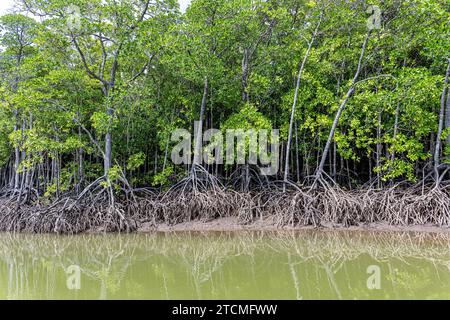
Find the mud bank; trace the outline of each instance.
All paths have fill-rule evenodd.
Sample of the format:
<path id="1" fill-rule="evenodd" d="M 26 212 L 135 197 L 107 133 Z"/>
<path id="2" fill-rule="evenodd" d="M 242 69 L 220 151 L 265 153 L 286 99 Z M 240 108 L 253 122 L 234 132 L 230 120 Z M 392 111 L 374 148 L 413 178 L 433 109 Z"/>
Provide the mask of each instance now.
<path id="1" fill-rule="evenodd" d="M 348 231 L 366 231 L 389 232 L 413 232 L 436 233 L 450 233 L 450 227 L 441 227 L 433 225 L 421 225 L 399 226 L 391 225 L 382 222 L 376 223 L 363 224 L 356 226 L 351 226 L 347 227 L 343 225 L 331 224 L 324 224 L 318 227 L 312 226 L 276 226 L 274 219 L 270 218 L 253 222 L 249 224 L 244 224 L 240 223 L 238 218 L 232 217 L 227 218 L 221 218 L 210 221 L 194 221 L 181 223 L 174 225 L 161 224 L 156 226 L 149 223 L 144 223 L 137 228 L 137 233 L 164 232 L 223 232 L 246 231 L 297 231 L 312 230 L 335 231 L 343 230 Z"/>

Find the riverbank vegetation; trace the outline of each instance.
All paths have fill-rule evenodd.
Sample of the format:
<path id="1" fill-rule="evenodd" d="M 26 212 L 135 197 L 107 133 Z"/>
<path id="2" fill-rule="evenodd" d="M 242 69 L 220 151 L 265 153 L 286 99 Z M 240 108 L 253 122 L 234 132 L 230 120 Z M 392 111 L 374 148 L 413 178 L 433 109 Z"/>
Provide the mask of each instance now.
<path id="1" fill-rule="evenodd" d="M 232 0 L 194 0 L 184 14 L 174 0 L 155 1 L 139 0 L 116 1 L 58 0 L 19 0 L 16 12 L 0 18 L 0 230 L 73 233 L 99 228 L 108 231 L 133 231 L 142 223 L 174 223 L 198 219 L 206 220 L 235 215 L 244 223 L 275 215 L 279 226 L 290 224 L 320 225 L 329 222 L 346 226 L 381 221 L 399 225 L 419 224 L 450 225 L 449 157 L 450 153 L 450 7 L 447 1 L 404 0 L 366 1 Z M 256 166 L 247 164 L 206 164 L 194 158 L 193 165 L 174 165 L 171 160 L 171 152 L 176 142 L 171 141 L 171 133 L 179 127 L 194 132 L 194 121 L 200 122 L 199 133 L 209 129 L 280 129 L 280 168 L 275 176 L 261 176 Z"/>

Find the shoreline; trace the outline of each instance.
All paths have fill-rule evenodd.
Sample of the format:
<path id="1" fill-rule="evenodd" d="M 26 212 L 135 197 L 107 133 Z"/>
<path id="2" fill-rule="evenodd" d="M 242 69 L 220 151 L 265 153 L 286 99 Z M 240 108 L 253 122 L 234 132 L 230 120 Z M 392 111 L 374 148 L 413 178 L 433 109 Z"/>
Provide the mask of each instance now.
<path id="1" fill-rule="evenodd" d="M 240 223 L 238 218 L 233 217 L 215 219 L 208 221 L 193 221 L 180 223 L 172 225 L 162 224 L 155 226 L 148 223 L 144 223 L 136 229 L 136 233 L 146 233 L 159 232 L 163 233 L 180 232 L 245 232 L 249 231 L 262 232 L 266 231 L 273 232 L 298 231 L 358 231 L 381 232 L 409 232 L 432 233 L 450 233 L 450 227 L 442 227 L 428 224 L 424 225 L 406 225 L 408 226 L 393 225 L 383 222 L 378 222 L 366 224 L 362 224 L 348 227 L 336 224 L 324 224 L 319 227 L 298 225 L 296 226 L 283 226 L 279 227 L 271 221 L 271 218 L 261 220 L 248 224 L 244 224 Z M 97 231 L 90 231 L 87 233 L 97 233 Z"/>

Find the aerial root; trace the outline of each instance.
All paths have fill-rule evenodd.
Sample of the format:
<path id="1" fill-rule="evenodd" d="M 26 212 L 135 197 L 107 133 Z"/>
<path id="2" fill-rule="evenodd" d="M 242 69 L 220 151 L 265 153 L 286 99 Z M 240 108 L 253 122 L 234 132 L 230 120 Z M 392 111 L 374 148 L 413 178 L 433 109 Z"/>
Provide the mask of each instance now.
<path id="1" fill-rule="evenodd" d="M 134 232 L 142 223 L 149 222 L 155 226 L 162 224 L 172 225 L 192 221 L 208 221 L 220 218 L 233 217 L 243 224 L 250 224 L 270 217 L 277 227 L 296 226 L 344 226 L 361 225 L 380 222 L 398 226 L 423 225 L 450 226 L 450 187 L 405 188 L 395 187 L 381 190 L 373 189 L 344 190 L 339 187 L 319 184 L 317 188 L 302 187 L 283 192 L 279 189 L 267 190 L 256 192 L 239 192 L 225 189 L 218 182 L 205 177 L 194 182 L 192 177 L 166 192 L 159 192 L 145 189 L 137 190 L 133 197 L 111 195 L 111 190 L 104 188 L 86 191 L 82 198 L 62 198 L 49 205 L 39 203 L 21 206 L 16 211 L 16 202 L 8 198 L 0 198 L 0 231 L 8 231 L 40 233 L 76 233 L 88 231 L 123 232 Z M 196 184 L 197 188 L 190 188 Z"/>

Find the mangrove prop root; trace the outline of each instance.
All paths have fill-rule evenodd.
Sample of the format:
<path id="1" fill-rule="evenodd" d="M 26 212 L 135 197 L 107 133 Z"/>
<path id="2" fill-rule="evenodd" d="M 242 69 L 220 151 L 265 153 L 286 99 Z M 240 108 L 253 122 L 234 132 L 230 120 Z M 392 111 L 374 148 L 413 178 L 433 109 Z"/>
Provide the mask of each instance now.
<path id="1" fill-rule="evenodd" d="M 171 225 L 192 221 L 206 221 L 227 217 L 235 217 L 243 224 L 249 224 L 261 219 L 271 218 L 277 227 L 292 226 L 315 226 L 330 225 L 349 226 L 381 222 L 396 226 L 423 225 L 450 226 L 450 187 L 409 188 L 405 189 L 397 187 L 381 190 L 370 189 L 344 190 L 338 187 L 310 188 L 299 188 L 285 193 L 277 189 L 254 192 L 239 192 L 225 189 L 211 180 L 203 180 L 216 187 L 209 189 L 203 188 L 199 181 L 192 181 L 190 176 L 184 183 L 166 192 L 160 193 L 144 189 L 136 190 L 133 198 L 122 196 L 114 197 L 113 205 L 107 189 L 86 193 L 83 198 L 64 198 L 47 205 L 40 202 L 22 205 L 18 208 L 13 198 L 0 198 L 0 231 L 8 231 L 38 233 L 78 233 L 87 231 L 124 232 L 134 232 L 143 222 L 150 222 L 154 225 L 163 224 Z"/>

